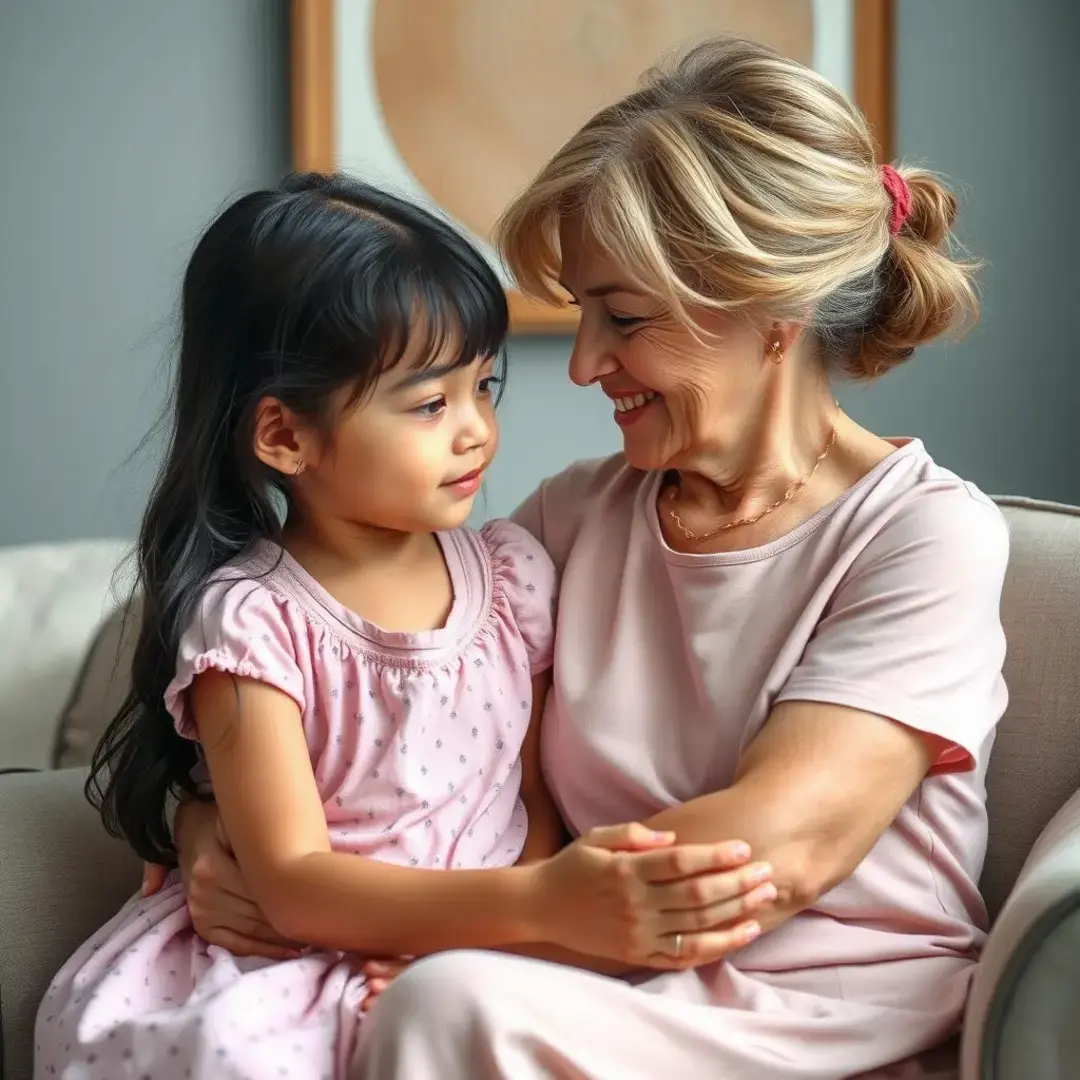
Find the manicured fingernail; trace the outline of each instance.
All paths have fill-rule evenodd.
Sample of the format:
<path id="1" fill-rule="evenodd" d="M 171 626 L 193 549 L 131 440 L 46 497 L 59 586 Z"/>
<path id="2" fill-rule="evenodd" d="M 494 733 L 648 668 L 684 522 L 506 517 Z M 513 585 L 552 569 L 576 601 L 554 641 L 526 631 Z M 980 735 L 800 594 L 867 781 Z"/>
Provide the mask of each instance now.
<path id="1" fill-rule="evenodd" d="M 766 863 L 763 863 L 749 869 L 747 877 L 749 881 L 754 882 L 767 881 L 772 875 L 772 866 Z"/>
<path id="2" fill-rule="evenodd" d="M 767 883 L 753 890 L 747 897 L 748 902 L 753 903 L 767 903 L 776 899 L 777 893 L 776 887 L 771 883 Z"/>
<path id="3" fill-rule="evenodd" d="M 675 839 L 675 833 L 672 831 L 653 831 L 652 835 L 655 840 L 660 841 L 670 841 Z"/>
<path id="4" fill-rule="evenodd" d="M 761 933 L 761 928 L 759 924 L 755 923 L 749 923 L 741 931 L 739 935 L 742 941 L 747 942 L 755 940 Z"/>
<path id="5" fill-rule="evenodd" d="M 731 845 L 730 850 L 732 857 L 742 859 L 750 858 L 751 850 L 748 844 L 740 842 Z"/>

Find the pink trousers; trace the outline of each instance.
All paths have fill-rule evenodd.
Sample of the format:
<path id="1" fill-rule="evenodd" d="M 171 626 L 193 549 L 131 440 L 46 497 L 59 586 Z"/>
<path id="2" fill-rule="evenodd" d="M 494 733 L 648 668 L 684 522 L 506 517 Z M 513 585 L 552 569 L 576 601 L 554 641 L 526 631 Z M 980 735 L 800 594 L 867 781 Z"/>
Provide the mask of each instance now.
<path id="1" fill-rule="evenodd" d="M 742 972 L 724 963 L 692 972 L 656 975 L 637 985 L 547 963 L 492 953 L 454 952 L 431 957 L 412 966 L 389 987 L 364 1024 L 351 1076 L 359 1080 L 653 1080 L 664 1077 L 710 1080 L 839 1080 L 851 1077 L 955 1077 L 955 1055 L 952 1049 L 932 1051 L 957 1029 L 972 970 L 971 961 L 948 957 L 861 966 L 854 983 L 869 988 L 857 1001 L 810 991 L 810 986 L 830 985 L 829 970 L 766 974 Z"/>

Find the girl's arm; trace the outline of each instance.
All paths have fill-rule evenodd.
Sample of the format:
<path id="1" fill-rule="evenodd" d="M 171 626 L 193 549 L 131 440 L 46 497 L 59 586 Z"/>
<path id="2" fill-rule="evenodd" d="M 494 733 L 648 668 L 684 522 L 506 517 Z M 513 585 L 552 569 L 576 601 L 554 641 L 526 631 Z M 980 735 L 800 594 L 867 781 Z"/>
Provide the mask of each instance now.
<path id="1" fill-rule="evenodd" d="M 631 825 L 598 831 L 632 840 L 579 842 L 537 864 L 496 869 L 443 871 L 401 867 L 331 849 L 323 805 L 314 778 L 298 706 L 289 696 L 263 683 L 209 671 L 197 677 L 190 692 L 196 730 L 206 758 L 223 826 L 256 903 L 277 933 L 292 940 L 369 955 L 408 956 L 462 948 L 495 948 L 545 940 L 643 964 L 656 954 L 670 952 L 675 933 L 685 934 L 688 949 L 715 948 L 718 935 L 702 930 L 700 908 L 719 896 L 737 896 L 747 891 L 746 873 L 732 869 L 731 844 L 670 847 L 672 837 Z"/>
<path id="2" fill-rule="evenodd" d="M 523 942 L 542 936 L 534 924 L 535 890 L 529 868 L 444 872 L 411 869 L 361 857 L 333 852 L 297 704 L 286 695 L 262 683 L 210 671 L 197 677 L 190 692 L 195 722 L 223 825 L 256 902 L 277 932 L 288 938 L 342 950 L 382 954 L 419 954 L 451 948 L 483 948 Z"/>
<path id="3" fill-rule="evenodd" d="M 517 865 L 533 863 L 554 855 L 568 842 L 569 837 L 543 777 L 541 766 L 541 725 L 545 702 L 552 682 L 550 669 L 533 678 L 532 710 L 528 730 L 522 748 L 522 777 L 520 795 L 527 811 L 528 827 L 526 841 Z"/>

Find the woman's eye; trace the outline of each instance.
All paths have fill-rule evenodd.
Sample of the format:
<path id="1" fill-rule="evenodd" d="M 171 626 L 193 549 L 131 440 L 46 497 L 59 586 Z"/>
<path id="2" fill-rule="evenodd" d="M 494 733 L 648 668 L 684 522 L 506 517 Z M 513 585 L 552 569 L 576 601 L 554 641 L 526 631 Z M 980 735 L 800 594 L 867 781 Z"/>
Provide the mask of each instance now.
<path id="1" fill-rule="evenodd" d="M 492 375 L 480 379 L 478 385 L 478 393 L 482 396 L 491 396 L 503 382 L 501 377 Z"/>
<path id="2" fill-rule="evenodd" d="M 617 327 L 622 328 L 627 328 L 638 324 L 644 321 L 643 317 L 618 315 L 612 312 L 608 312 L 608 317 L 611 323 Z"/>
<path id="3" fill-rule="evenodd" d="M 441 397 L 425 403 L 412 410 L 418 415 L 427 418 L 432 418 L 438 415 L 445 407 L 445 398 Z"/>

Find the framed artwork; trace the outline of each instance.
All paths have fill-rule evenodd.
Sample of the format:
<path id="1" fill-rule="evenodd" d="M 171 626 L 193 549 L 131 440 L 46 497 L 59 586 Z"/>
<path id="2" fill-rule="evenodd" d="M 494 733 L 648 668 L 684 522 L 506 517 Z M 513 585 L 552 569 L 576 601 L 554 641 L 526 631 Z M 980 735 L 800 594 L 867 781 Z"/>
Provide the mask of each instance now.
<path id="1" fill-rule="evenodd" d="M 436 207 L 479 241 L 501 272 L 488 240 L 499 213 L 553 152 L 596 111 L 630 91 L 649 64 L 693 41 L 724 30 L 756 38 L 816 68 L 853 97 L 871 123 L 883 160 L 892 156 L 892 0 L 598 0 L 292 0 L 291 52 L 292 150 L 296 169 L 346 170 Z M 572 333 L 577 318 L 573 308 L 541 304 L 509 289 L 512 328 L 517 333 Z"/>

